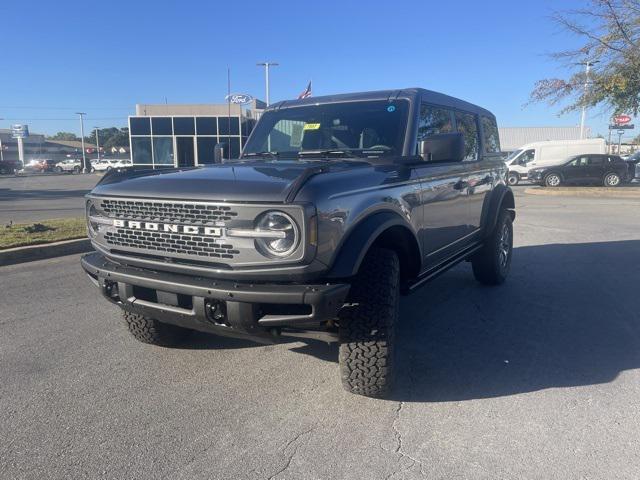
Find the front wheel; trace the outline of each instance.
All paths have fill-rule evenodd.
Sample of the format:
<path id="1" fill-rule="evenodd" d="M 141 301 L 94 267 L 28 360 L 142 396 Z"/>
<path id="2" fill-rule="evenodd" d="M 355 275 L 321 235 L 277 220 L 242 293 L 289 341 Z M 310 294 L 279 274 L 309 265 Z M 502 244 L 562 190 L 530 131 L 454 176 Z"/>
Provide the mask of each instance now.
<path id="1" fill-rule="evenodd" d="M 347 305 L 340 314 L 339 323 L 340 346 L 339 351 L 339 364 L 343 387 L 349 392 L 372 397 L 383 397 L 391 388 L 394 350 L 394 331 L 398 315 L 399 299 L 400 266 L 397 254 L 391 250 L 374 248 L 367 254 L 351 288 Z"/>
<path id="2" fill-rule="evenodd" d="M 616 173 L 611 172 L 613 173 L 608 173 L 604 178 L 604 186 L 607 187 L 616 187 L 620 185 L 621 183 L 621 177 Z"/>
<path id="3" fill-rule="evenodd" d="M 515 172 L 509 172 L 507 177 L 507 181 L 510 186 L 517 186 L 520 180 L 519 174 Z"/>
<path id="4" fill-rule="evenodd" d="M 472 259 L 472 266 L 474 275 L 477 281 L 486 285 L 497 285 L 501 284 L 505 281 L 510 269 L 513 246 L 513 224 L 511 212 L 503 208 L 500 214 L 494 229 L 486 240 L 482 248 L 476 253 Z"/>
<path id="5" fill-rule="evenodd" d="M 544 180 L 545 185 L 549 187 L 556 187 L 560 185 L 561 183 L 561 179 L 559 175 L 555 173 L 551 173 L 546 176 Z"/>
<path id="6" fill-rule="evenodd" d="M 129 332 L 140 342 L 161 346 L 177 346 L 184 342 L 191 332 L 190 330 L 179 327 L 169 324 L 160 322 L 154 319 L 130 312 L 123 311 L 123 317 L 127 325 Z"/>

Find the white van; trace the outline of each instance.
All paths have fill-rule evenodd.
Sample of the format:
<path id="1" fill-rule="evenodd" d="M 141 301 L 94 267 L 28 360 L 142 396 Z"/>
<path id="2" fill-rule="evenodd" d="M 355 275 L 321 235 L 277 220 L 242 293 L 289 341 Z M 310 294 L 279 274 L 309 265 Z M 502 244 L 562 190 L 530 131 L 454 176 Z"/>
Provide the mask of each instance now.
<path id="1" fill-rule="evenodd" d="M 527 144 L 510 154 L 505 160 L 506 163 L 509 168 L 508 177 L 508 183 L 511 185 L 517 185 L 520 180 L 527 180 L 529 169 L 544 166 L 549 166 L 561 163 L 572 156 L 582 154 L 602 154 L 606 153 L 606 144 L 605 140 L 601 138 L 596 139 L 556 141 L 544 141 Z"/>

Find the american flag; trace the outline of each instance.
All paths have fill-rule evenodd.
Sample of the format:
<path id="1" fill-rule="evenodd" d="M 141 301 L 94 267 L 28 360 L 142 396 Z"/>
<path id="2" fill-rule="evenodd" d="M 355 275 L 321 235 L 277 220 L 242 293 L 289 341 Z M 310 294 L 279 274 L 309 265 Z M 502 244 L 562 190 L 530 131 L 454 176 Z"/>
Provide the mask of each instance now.
<path id="1" fill-rule="evenodd" d="M 304 99 L 311 96 L 312 94 L 312 84 L 310 80 L 306 88 L 298 97 L 298 99 Z"/>

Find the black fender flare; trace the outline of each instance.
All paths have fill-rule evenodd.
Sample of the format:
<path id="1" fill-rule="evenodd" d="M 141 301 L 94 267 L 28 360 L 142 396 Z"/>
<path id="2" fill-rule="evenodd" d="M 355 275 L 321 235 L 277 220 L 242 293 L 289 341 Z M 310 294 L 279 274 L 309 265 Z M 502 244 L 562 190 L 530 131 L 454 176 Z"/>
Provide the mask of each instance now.
<path id="1" fill-rule="evenodd" d="M 483 207 L 483 236 L 488 236 L 494 228 L 501 210 L 505 208 L 511 212 L 512 220 L 515 220 L 515 202 L 513 193 L 510 187 L 503 184 L 499 184 L 492 190 L 490 194 L 485 197 L 485 201 Z"/>
<path id="2" fill-rule="evenodd" d="M 393 227 L 401 226 L 411 232 L 414 241 L 413 248 L 417 250 L 418 255 L 420 255 L 420 244 L 406 220 L 396 213 L 386 211 L 373 214 L 358 223 L 344 241 L 339 248 L 338 254 L 335 256 L 326 278 L 348 278 L 356 275 L 365 256 L 371 247 L 380 237 L 384 232 Z"/>

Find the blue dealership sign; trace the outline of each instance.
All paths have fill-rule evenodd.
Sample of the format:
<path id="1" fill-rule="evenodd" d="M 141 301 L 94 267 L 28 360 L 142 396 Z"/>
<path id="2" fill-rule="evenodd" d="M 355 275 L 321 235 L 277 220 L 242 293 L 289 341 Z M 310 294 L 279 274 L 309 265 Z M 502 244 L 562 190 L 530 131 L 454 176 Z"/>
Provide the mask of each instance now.
<path id="1" fill-rule="evenodd" d="M 29 134 L 28 125 L 20 124 L 13 124 L 15 125 L 11 125 L 11 130 L 12 138 L 25 138 L 29 136 Z"/>

